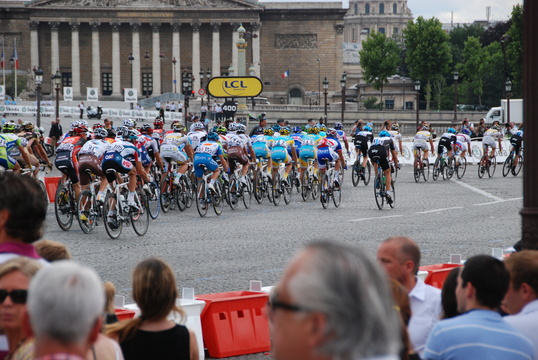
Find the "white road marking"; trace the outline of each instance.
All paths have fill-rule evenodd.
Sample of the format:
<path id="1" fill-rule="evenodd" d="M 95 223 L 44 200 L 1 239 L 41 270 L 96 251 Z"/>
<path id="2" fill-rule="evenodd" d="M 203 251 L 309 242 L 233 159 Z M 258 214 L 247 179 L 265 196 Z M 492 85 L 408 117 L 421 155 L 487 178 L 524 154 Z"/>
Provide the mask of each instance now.
<path id="1" fill-rule="evenodd" d="M 497 202 L 503 201 L 503 199 L 473 186 L 460 181 L 457 181 L 453 179 L 450 180 L 453 181 L 453 182 L 464 187 L 477 193 L 490 198 L 496 201 Z"/>
<path id="2" fill-rule="evenodd" d="M 362 218 L 349 220 L 347 221 L 353 222 L 357 222 L 370 220 L 374 220 L 392 218 L 398 217 L 402 217 L 405 215 L 392 215 L 388 216 L 383 216 L 368 218 Z"/>
<path id="3" fill-rule="evenodd" d="M 462 209 L 465 207 L 451 207 L 449 208 L 444 208 L 431 210 L 419 212 L 415 213 L 418 214 L 425 214 L 438 212 L 442 212 L 442 211 L 458 209 Z"/>
<path id="4" fill-rule="evenodd" d="M 516 201 L 524 199 L 522 198 L 524 197 L 519 197 L 517 198 L 504 199 L 500 200 L 491 202 L 476 204 L 473 205 L 475 206 L 479 206 L 495 204 L 500 203 L 512 201 Z"/>

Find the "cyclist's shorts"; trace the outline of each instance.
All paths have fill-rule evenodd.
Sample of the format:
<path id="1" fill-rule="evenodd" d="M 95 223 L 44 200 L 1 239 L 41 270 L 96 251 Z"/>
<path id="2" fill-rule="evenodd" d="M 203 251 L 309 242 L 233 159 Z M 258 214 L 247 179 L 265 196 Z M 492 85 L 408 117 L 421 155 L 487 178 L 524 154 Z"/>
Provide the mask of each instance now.
<path id="1" fill-rule="evenodd" d="M 515 151 L 516 155 L 519 155 L 519 151 L 520 152 L 523 139 L 521 136 L 517 135 L 513 135 L 510 140 L 510 142 L 513 147 Z"/>
<path id="2" fill-rule="evenodd" d="M 255 142 L 253 145 L 253 149 L 257 158 L 262 157 L 260 158 L 268 159 L 270 156 L 269 150 L 265 142 Z"/>
<path id="3" fill-rule="evenodd" d="M 319 168 L 320 169 L 325 169 L 326 165 L 326 161 L 336 161 L 339 157 L 337 153 L 332 149 L 329 147 L 321 147 L 323 148 L 318 148 L 317 153 L 317 157 Z"/>
<path id="4" fill-rule="evenodd" d="M 360 142 L 355 142 L 355 147 L 360 151 L 362 155 L 366 157 L 367 156 L 368 148 L 368 142 L 365 140 L 364 140 Z"/>
<path id="5" fill-rule="evenodd" d="M 456 156 L 457 155 L 466 150 L 465 144 L 460 142 L 456 142 L 454 148 Z"/>
<path id="6" fill-rule="evenodd" d="M 428 151 L 428 144 L 426 143 L 414 143 L 413 147 L 413 151 L 415 155 L 417 154 L 416 150 L 419 149 L 421 149 L 423 151 Z"/>
<path id="7" fill-rule="evenodd" d="M 315 159 L 317 156 L 315 147 L 311 145 L 305 145 L 301 147 L 301 150 L 299 154 L 300 164 L 301 168 L 306 168 L 308 165 L 308 161 L 311 159 Z"/>
<path id="8" fill-rule="evenodd" d="M 17 162 L 14 158 L 6 154 L 0 154 L 0 166 L 4 168 L 5 169 L 10 169 L 14 168 L 14 167 Z"/>
<path id="9" fill-rule="evenodd" d="M 73 164 L 71 157 L 71 150 L 64 150 L 58 152 L 55 159 L 55 166 L 63 173 L 68 176 L 72 183 L 75 184 L 79 182 L 77 172 Z"/>
<path id="10" fill-rule="evenodd" d="M 87 171 L 88 169 L 92 173 L 97 176 L 102 176 L 104 175 L 102 171 L 101 165 L 101 161 L 94 155 L 89 154 L 85 154 L 80 156 L 79 161 L 79 168 L 78 166 L 80 181 L 80 185 L 86 185 L 90 184 L 91 178 Z"/>
<path id="11" fill-rule="evenodd" d="M 179 150 L 177 146 L 173 144 L 163 144 L 161 148 L 161 157 L 165 159 L 169 159 L 179 164 L 183 164 L 186 163 L 188 158 L 186 154 L 180 150 Z"/>
<path id="12" fill-rule="evenodd" d="M 452 149 L 452 147 L 451 140 L 447 138 L 441 138 L 439 141 L 437 150 L 438 154 L 442 154 L 443 151 L 443 147 L 447 149 L 447 151 L 453 150 Z"/>
<path id="13" fill-rule="evenodd" d="M 209 171 L 214 172 L 218 167 L 218 166 L 217 162 L 213 159 L 211 155 L 206 153 L 196 153 L 194 157 L 194 171 L 196 176 L 200 178 L 204 175 L 204 170 L 203 166 L 205 166 Z"/>
<path id="14" fill-rule="evenodd" d="M 370 147 L 368 151 L 368 155 L 372 162 L 379 162 L 380 167 L 381 165 L 382 170 L 386 170 L 389 169 L 389 164 L 387 154 L 387 148 L 382 145 L 374 145 Z"/>
<path id="15" fill-rule="evenodd" d="M 493 139 L 489 139 L 487 140 L 483 140 L 482 145 L 482 147 L 484 151 L 486 150 L 488 146 L 494 149 L 498 148 L 497 147 L 497 144 L 495 140 Z"/>
<path id="16" fill-rule="evenodd" d="M 144 147 L 142 147 L 140 152 L 141 154 L 141 162 L 143 167 L 147 167 L 151 165 L 151 162 L 152 160 L 148 153 L 147 149 Z"/>
<path id="17" fill-rule="evenodd" d="M 123 158 L 120 153 L 114 152 L 105 153 L 105 155 L 102 164 L 102 170 L 106 177 L 108 182 L 111 183 L 116 179 L 115 172 L 107 172 L 107 170 L 112 169 L 119 173 L 126 174 L 130 172 L 134 165 L 129 161 Z"/>
<path id="18" fill-rule="evenodd" d="M 275 147 L 277 148 L 273 148 L 273 151 L 271 156 L 272 160 L 272 164 L 273 168 L 277 168 L 279 167 L 279 163 L 289 163 L 290 159 L 290 157 L 287 151 L 284 147 Z"/>

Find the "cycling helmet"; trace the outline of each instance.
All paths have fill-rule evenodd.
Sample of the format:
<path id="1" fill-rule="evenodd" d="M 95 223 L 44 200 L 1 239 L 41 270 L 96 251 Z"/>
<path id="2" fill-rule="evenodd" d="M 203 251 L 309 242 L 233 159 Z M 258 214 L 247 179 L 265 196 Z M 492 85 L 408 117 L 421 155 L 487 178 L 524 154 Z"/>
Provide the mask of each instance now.
<path id="1" fill-rule="evenodd" d="M 211 132 L 218 132 L 219 126 L 214 126 L 211 130 Z"/>
<path id="2" fill-rule="evenodd" d="M 78 126 L 75 127 L 73 131 L 76 133 L 81 134 L 79 133 L 83 133 L 87 131 L 88 131 L 86 127 L 82 124 L 79 121 Z"/>
<path id="3" fill-rule="evenodd" d="M 140 128 L 140 132 L 143 134 L 152 134 L 153 130 L 150 124 L 145 124 Z"/>
<path id="4" fill-rule="evenodd" d="M 396 123 L 391 126 L 391 130 L 398 131 L 399 131 L 400 128 L 398 124 Z"/>
<path id="5" fill-rule="evenodd" d="M 328 129 L 326 133 L 327 137 L 337 137 L 337 133 L 336 129 L 332 128 Z"/>
<path id="6" fill-rule="evenodd" d="M 155 120 L 153 125 L 154 125 L 155 130 L 156 129 L 162 129 L 164 124 L 162 120 Z"/>
<path id="7" fill-rule="evenodd" d="M 365 131 L 372 132 L 372 127 L 367 125 L 368 126 L 364 126 L 363 130 Z"/>
<path id="8" fill-rule="evenodd" d="M 177 122 L 177 123 L 172 124 L 172 130 L 175 132 L 182 132 L 184 131 L 184 127 L 181 123 Z"/>
<path id="9" fill-rule="evenodd" d="M 126 130 L 122 132 L 121 136 L 123 140 L 128 141 L 132 141 L 137 139 L 137 132 L 136 134 L 135 130 L 129 129 L 124 129 Z"/>
<path id="10" fill-rule="evenodd" d="M 382 130 L 379 134 L 378 136 L 381 137 L 390 137 L 390 133 L 387 131 L 386 130 Z"/>
<path id="11" fill-rule="evenodd" d="M 326 126 L 322 125 L 319 129 L 320 132 L 327 132 L 327 130 Z"/>
<path id="12" fill-rule="evenodd" d="M 461 132 L 466 135 L 470 135 L 471 133 L 470 129 L 466 128 L 464 128 Z"/>
<path id="13" fill-rule="evenodd" d="M 38 129 L 40 134 L 43 135 L 45 131 L 43 127 L 39 127 L 39 129 Z"/>
<path id="14" fill-rule="evenodd" d="M 236 126 L 237 130 L 235 130 L 239 133 L 245 133 L 247 131 L 247 127 L 245 125 L 241 124 L 237 124 Z"/>
<path id="15" fill-rule="evenodd" d="M 430 128 L 429 124 L 425 124 L 423 125 L 421 130 L 428 131 L 430 130 Z"/>
<path id="16" fill-rule="evenodd" d="M 123 126 L 129 129 L 131 129 L 135 127 L 135 122 L 131 119 L 124 119 L 122 123 Z"/>
<path id="17" fill-rule="evenodd" d="M 25 131 L 33 131 L 34 127 L 34 124 L 30 121 L 25 121 L 22 126 Z"/>
<path id="18" fill-rule="evenodd" d="M 338 130 L 342 130 L 343 128 L 343 124 L 340 122 L 336 122 L 334 125 L 334 129 Z"/>
<path id="19" fill-rule="evenodd" d="M 289 127 L 285 127 L 281 128 L 279 133 L 282 135 L 286 136 L 290 134 L 290 130 Z"/>
<path id="20" fill-rule="evenodd" d="M 451 129 L 450 127 L 447 131 L 449 132 L 447 133 L 456 134 L 456 130 L 455 129 L 451 127 Z"/>
<path id="21" fill-rule="evenodd" d="M 15 131 L 16 129 L 16 124 L 14 122 L 10 121 L 10 122 L 5 123 L 3 127 L 3 132 L 6 133 L 11 133 Z"/>
<path id="22" fill-rule="evenodd" d="M 103 138 L 107 137 L 108 133 L 108 131 L 106 129 L 102 128 L 98 128 L 94 130 L 94 137 L 97 138 L 103 139 Z"/>
<path id="23" fill-rule="evenodd" d="M 500 130 L 500 126 L 498 125 L 494 125 L 490 128 L 496 130 Z"/>
<path id="24" fill-rule="evenodd" d="M 203 124 L 199 122 L 193 124 L 193 128 L 195 131 L 199 130 L 203 130 L 205 129 L 204 124 Z"/>
<path id="25" fill-rule="evenodd" d="M 274 134 L 274 130 L 271 128 L 267 129 L 264 130 L 264 135 L 271 136 L 275 135 Z"/>
<path id="26" fill-rule="evenodd" d="M 273 124 L 272 130 L 275 132 L 280 132 L 281 129 L 280 125 L 276 124 L 274 126 Z"/>
<path id="27" fill-rule="evenodd" d="M 101 128 L 103 128 L 103 125 L 100 123 L 95 123 L 92 128 L 94 130 Z"/>
<path id="28" fill-rule="evenodd" d="M 312 134 L 319 134 L 319 129 L 316 127 L 310 127 L 308 130 L 309 133 Z"/>
<path id="29" fill-rule="evenodd" d="M 226 134 L 228 130 L 227 129 L 226 127 L 222 126 L 218 126 L 217 129 L 217 134 Z"/>
<path id="30" fill-rule="evenodd" d="M 77 120 L 73 121 L 70 124 L 70 131 L 74 131 L 77 126 L 78 128 L 79 121 Z"/>
<path id="31" fill-rule="evenodd" d="M 292 132 L 294 133 L 298 133 L 297 134 L 302 132 L 302 128 L 300 126 L 296 126 L 292 128 Z"/>
<path id="32" fill-rule="evenodd" d="M 118 126 L 116 129 L 116 133 L 119 137 L 120 136 L 125 132 L 126 132 L 127 128 L 126 128 L 123 126 Z"/>
<path id="33" fill-rule="evenodd" d="M 207 136 L 207 140 L 214 141 L 218 141 L 219 139 L 219 135 L 215 132 L 210 132 Z"/>
<path id="34" fill-rule="evenodd" d="M 87 121 L 85 120 L 79 120 L 80 125 L 86 128 L 88 128 L 89 125 Z"/>

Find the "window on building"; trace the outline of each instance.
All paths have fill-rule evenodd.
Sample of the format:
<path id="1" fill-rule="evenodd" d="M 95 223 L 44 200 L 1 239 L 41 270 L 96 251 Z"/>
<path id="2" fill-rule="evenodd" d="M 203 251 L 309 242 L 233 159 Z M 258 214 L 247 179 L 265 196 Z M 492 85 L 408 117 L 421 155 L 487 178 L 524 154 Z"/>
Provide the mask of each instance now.
<path id="1" fill-rule="evenodd" d="M 72 73 L 68 72 L 63 72 L 62 75 L 62 88 L 65 87 L 71 87 L 72 85 Z"/>
<path id="2" fill-rule="evenodd" d="M 378 32 L 382 34 L 385 34 L 385 28 L 381 27 L 379 29 L 378 27 Z"/>
<path id="3" fill-rule="evenodd" d="M 384 5 L 382 2 L 379 6 L 379 12 L 380 14 L 384 14 Z"/>
<path id="4" fill-rule="evenodd" d="M 370 14 L 370 4 L 365 4 L 365 14 Z"/>
<path id="5" fill-rule="evenodd" d="M 394 99 L 385 99 L 385 109 L 390 110 L 394 109 Z"/>
<path id="6" fill-rule="evenodd" d="M 358 3 L 354 4 L 354 13 L 357 14 L 358 14 L 358 4 L 356 4 Z"/>
<path id="7" fill-rule="evenodd" d="M 414 106 L 414 101 L 406 101 L 405 104 L 405 110 L 413 110 Z"/>
<path id="8" fill-rule="evenodd" d="M 369 35 L 370 31 L 370 29 L 368 28 L 364 28 L 361 33 L 367 35 Z"/>
<path id="9" fill-rule="evenodd" d="M 102 95 L 111 95 L 112 93 L 113 88 L 112 87 L 112 73 L 102 73 L 102 87 L 101 85 L 102 91 Z"/>
<path id="10" fill-rule="evenodd" d="M 356 35 L 355 28 L 352 28 L 352 42 L 355 42 L 356 40 Z"/>
<path id="11" fill-rule="evenodd" d="M 395 2 L 393 5 L 393 14 L 397 14 L 397 5 Z"/>
<path id="12" fill-rule="evenodd" d="M 394 27 L 393 30 L 393 34 L 396 35 L 399 33 L 399 28 L 398 27 Z"/>
<path id="13" fill-rule="evenodd" d="M 153 88 L 152 89 L 153 83 L 153 74 L 151 73 L 142 73 L 142 91 L 143 91 L 142 95 L 144 96 L 148 96 L 152 94 Z"/>

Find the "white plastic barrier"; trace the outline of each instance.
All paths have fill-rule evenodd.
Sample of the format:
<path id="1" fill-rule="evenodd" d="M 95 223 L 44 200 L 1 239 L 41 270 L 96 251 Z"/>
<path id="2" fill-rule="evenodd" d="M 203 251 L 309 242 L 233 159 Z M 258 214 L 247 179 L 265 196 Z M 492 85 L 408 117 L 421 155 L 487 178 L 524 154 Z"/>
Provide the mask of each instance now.
<path id="1" fill-rule="evenodd" d="M 199 352 L 199 359 L 201 360 L 205 359 L 204 347 L 201 323 L 201 318 L 200 316 L 205 306 L 205 301 L 189 299 L 176 299 L 176 305 L 182 307 L 187 316 L 186 321 L 184 325 L 186 326 L 195 333 Z M 140 315 L 140 310 L 136 304 L 126 304 L 123 308 L 135 311 L 135 317 Z M 176 323 L 180 324 L 180 317 L 172 313 L 167 317 Z"/>

